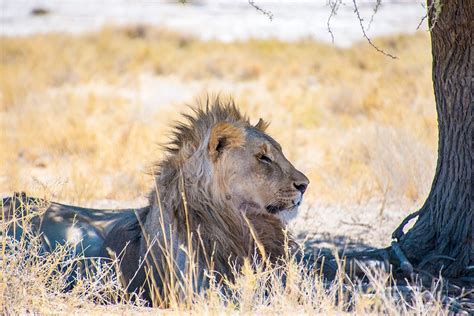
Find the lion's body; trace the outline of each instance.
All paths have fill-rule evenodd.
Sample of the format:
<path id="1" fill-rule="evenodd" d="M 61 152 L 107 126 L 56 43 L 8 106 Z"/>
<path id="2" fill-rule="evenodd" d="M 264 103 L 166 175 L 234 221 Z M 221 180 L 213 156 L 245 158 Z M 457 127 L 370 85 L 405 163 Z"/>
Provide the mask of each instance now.
<path id="1" fill-rule="evenodd" d="M 0 207 L 5 215 L 4 222 L 10 222 L 14 225 L 9 226 L 9 231 L 19 239 L 24 230 L 22 218 L 31 214 L 39 214 L 28 221 L 34 233 L 42 234 L 43 248 L 45 252 L 53 251 L 56 245 L 63 245 L 67 243 L 75 246 L 74 252 L 78 254 L 83 254 L 87 257 L 100 257 L 104 252 L 104 245 L 106 238 L 119 222 L 133 222 L 137 214 L 144 214 L 148 209 L 148 207 L 137 209 L 101 209 L 85 208 L 63 204 L 55 202 L 50 202 L 37 198 L 27 197 L 24 193 L 20 194 L 16 193 L 13 197 L 4 198 Z"/>
<path id="2" fill-rule="evenodd" d="M 155 187 L 150 196 L 149 206 L 139 210 L 110 211 L 83 209 L 53 203 L 45 214 L 48 225 L 55 226 L 54 217 L 59 215 L 68 218 L 68 226 L 74 214 L 85 228 L 81 230 L 84 239 L 91 241 L 94 255 L 121 258 L 121 273 L 131 292 L 146 285 L 145 290 L 148 297 L 155 296 L 149 284 L 157 285 L 160 295 L 166 294 L 170 283 L 178 283 L 184 278 L 193 278 L 193 287 L 200 287 L 205 284 L 204 271 L 213 269 L 223 276 L 232 277 L 232 266 L 238 267 L 246 257 L 256 255 L 256 244 L 263 245 L 265 255 L 274 260 L 284 254 L 285 235 L 282 231 L 285 227 L 277 214 L 287 212 L 296 212 L 308 183 L 307 178 L 292 166 L 283 155 L 280 145 L 264 132 L 267 124 L 262 121 L 253 127 L 246 117 L 240 114 L 233 104 L 222 105 L 217 99 L 214 104 L 195 111 L 195 116 L 186 116 L 188 124 L 177 124 L 165 157 L 157 166 L 155 176 Z M 42 231 L 47 235 L 49 231 L 43 227 Z M 66 233 L 52 238 L 57 240 Z"/>

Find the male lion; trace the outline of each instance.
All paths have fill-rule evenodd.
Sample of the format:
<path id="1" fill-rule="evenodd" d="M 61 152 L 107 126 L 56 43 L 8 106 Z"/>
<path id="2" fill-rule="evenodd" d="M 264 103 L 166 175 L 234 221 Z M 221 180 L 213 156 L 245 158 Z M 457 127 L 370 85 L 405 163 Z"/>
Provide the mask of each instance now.
<path id="1" fill-rule="evenodd" d="M 189 271 L 190 261 L 195 261 L 196 287 L 204 284 L 204 269 L 212 269 L 222 275 L 231 277 L 231 266 L 239 265 L 244 258 L 254 256 L 256 244 L 268 259 L 275 260 L 284 254 L 284 219 L 296 213 L 309 182 L 306 176 L 295 168 L 284 156 L 280 145 L 264 131 L 268 125 L 262 119 L 254 126 L 250 124 L 248 118 L 240 113 L 231 100 L 225 104 L 218 100 L 194 110 L 194 115 L 185 115 L 188 123 L 177 123 L 172 139 L 166 149 L 166 156 L 157 166 L 157 171 L 154 175 L 155 185 L 149 200 L 149 206 L 136 210 L 124 210 L 116 211 L 87 209 L 52 203 L 42 217 L 32 222 L 36 230 L 42 233 L 46 244 L 51 248 L 57 243 L 63 243 L 73 236 L 87 257 L 119 257 L 121 274 L 130 292 L 143 288 L 148 299 L 156 294 L 149 284 L 156 285 L 161 295 L 169 289 L 170 279 L 182 279 Z M 17 198 L 3 200 L 4 206 L 14 211 L 18 200 L 30 205 L 40 199 Z"/>

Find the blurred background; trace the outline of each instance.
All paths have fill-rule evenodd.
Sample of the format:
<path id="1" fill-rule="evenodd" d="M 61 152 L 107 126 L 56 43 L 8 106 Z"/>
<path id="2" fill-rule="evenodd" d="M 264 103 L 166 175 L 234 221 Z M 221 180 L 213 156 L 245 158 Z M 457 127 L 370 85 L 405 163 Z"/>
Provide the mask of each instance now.
<path id="1" fill-rule="evenodd" d="M 256 122 L 261 117 L 271 122 L 269 133 L 281 143 L 285 153 L 298 169 L 306 173 L 311 181 L 300 215 L 292 224 L 293 234 L 322 242 L 382 246 L 390 243 L 390 234 L 404 217 L 419 208 L 430 188 L 436 162 L 437 132 L 436 114 L 431 79 L 431 60 L 429 34 L 423 18 L 426 10 L 421 1 L 253 1 L 192 1 L 186 2 L 147 0 L 0 0 L 0 195 L 21 191 L 67 203 L 98 207 L 124 207 L 144 205 L 153 180 L 146 174 L 162 154 L 158 145 L 167 142 L 171 123 L 199 99 L 214 94 L 234 98 L 238 106 Z M 381 50 L 398 57 L 393 59 L 377 51 L 363 36 L 363 30 Z"/>

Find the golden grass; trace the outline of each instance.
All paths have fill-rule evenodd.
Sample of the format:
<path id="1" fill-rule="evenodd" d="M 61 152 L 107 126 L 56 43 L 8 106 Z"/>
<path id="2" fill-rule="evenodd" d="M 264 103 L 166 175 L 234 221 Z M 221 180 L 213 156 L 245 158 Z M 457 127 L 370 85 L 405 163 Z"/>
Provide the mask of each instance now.
<path id="1" fill-rule="evenodd" d="M 78 276 L 71 290 L 64 291 L 70 284 L 75 265 L 84 259 L 81 255 L 71 256 L 73 245 L 58 246 L 52 253 L 43 253 L 40 238 L 25 233 L 18 241 L 6 235 L 9 226 L 18 224 L 25 228 L 29 220 L 38 212 L 24 208 L 27 216 L 1 223 L 2 242 L 0 268 L 0 308 L 4 314 L 75 314 L 84 313 L 92 315 L 114 314 L 195 314 L 216 315 L 240 313 L 244 314 L 333 315 L 348 314 L 419 315 L 447 315 L 449 311 L 440 293 L 440 284 L 435 284 L 429 291 L 417 285 L 395 288 L 391 276 L 383 272 L 366 268 L 366 272 L 370 281 L 370 289 L 356 282 L 348 281 L 344 273 L 338 272 L 333 282 L 329 283 L 323 280 L 321 272 L 310 268 L 289 255 L 277 264 L 272 265 L 268 260 L 246 260 L 240 271 L 233 270 L 234 282 L 226 279 L 216 283 L 217 276 L 211 271 L 206 272 L 211 284 L 199 294 L 193 291 L 197 275 L 194 270 L 195 264 L 190 264 L 190 270 L 177 278 L 177 271 L 171 271 L 174 286 L 168 290 L 166 308 L 147 307 L 144 301 L 125 292 L 116 273 L 117 262 L 96 264 L 97 269 L 94 273 Z M 167 257 L 173 254 L 164 250 Z M 338 265 L 343 266 L 343 262 L 338 260 Z M 189 255 L 193 263 L 194 254 Z M 189 253 L 196 253 L 192 248 Z"/>
<path id="2" fill-rule="evenodd" d="M 389 234 L 403 217 L 418 206 L 426 197 L 434 172 L 437 136 L 436 115 L 431 80 L 431 60 L 428 34 L 403 35 L 377 39 L 376 43 L 400 58 L 394 61 L 378 53 L 366 43 L 359 43 L 348 49 L 342 49 L 308 40 L 290 43 L 273 40 L 252 40 L 230 43 L 206 42 L 172 32 L 145 27 L 110 28 L 94 33 L 80 35 L 50 34 L 16 38 L 0 37 L 0 194 L 9 195 L 15 191 L 22 191 L 56 200 L 84 205 L 97 205 L 98 200 L 118 200 L 141 203 L 151 187 L 151 179 L 147 174 L 153 162 L 160 158 L 159 144 L 166 142 L 170 123 L 199 97 L 214 93 L 233 96 L 237 104 L 256 122 L 260 116 L 272 122 L 269 131 L 282 145 L 285 153 L 294 164 L 308 175 L 311 181 L 303 209 L 306 225 L 297 229 L 319 233 L 336 226 L 341 229 L 333 232 L 376 245 L 389 243 Z M 194 309 L 201 312 L 239 309 L 262 313 L 300 311 L 310 313 L 339 313 L 334 298 L 318 290 L 301 305 L 295 297 L 304 292 L 306 286 L 319 287 L 315 279 L 297 280 L 267 300 L 255 286 L 269 273 L 247 271 L 235 285 L 243 300 L 237 305 L 227 302 L 216 292 L 200 299 Z M 40 282 L 17 286 L 35 297 L 38 290 L 64 301 L 65 311 L 75 310 L 78 305 L 68 305 L 75 297 L 52 290 Z M 24 311 L 34 309 L 41 311 L 54 310 L 55 301 L 48 295 L 39 305 L 18 303 Z M 361 226 L 343 226 L 340 216 L 346 221 L 369 223 L 374 229 L 367 231 Z M 382 307 L 398 305 L 393 296 L 376 297 Z M 428 314 L 431 309 L 422 304 L 412 311 Z M 9 284 L 19 282 L 14 275 L 7 275 Z M 84 303 L 83 308 L 92 313 L 94 304 Z M 6 262 L 22 264 L 20 255 Z M 345 208 L 362 204 L 362 212 Z M 389 313 L 403 310 L 390 307 Z M 290 264 L 284 269 L 300 269 Z M 287 293 L 293 287 L 298 294 Z M 336 206 L 325 211 L 325 205 Z M 312 228 L 310 221 L 319 223 Z"/>
<path id="3" fill-rule="evenodd" d="M 413 201 L 423 199 L 431 180 L 435 160 L 436 138 L 436 118 L 431 82 L 428 34 L 397 36 L 377 41 L 399 57 L 397 61 L 390 60 L 363 43 L 344 50 L 310 41 L 303 41 L 292 44 L 271 40 L 253 40 L 235 43 L 204 42 L 165 31 L 130 27 L 126 29 L 107 28 L 100 32 L 78 36 L 54 34 L 20 38 L 1 38 L 0 65 L 1 118 L 0 161 L 3 167 L 0 171 L 0 192 L 33 189 L 31 179 L 36 178 L 50 187 L 52 182 L 59 182 L 52 192 L 59 198 L 82 202 L 100 198 L 132 199 L 148 188 L 151 180 L 142 173 L 161 154 L 155 144 L 165 142 L 170 120 L 178 118 L 177 113 L 184 110 L 184 103 L 193 104 L 196 98 L 207 93 L 232 94 L 238 105 L 254 119 L 264 117 L 272 121 L 270 133 L 281 142 L 288 156 L 309 175 L 312 181 L 310 195 L 318 200 L 354 203 L 387 194 L 392 198 Z M 169 95 L 162 96 L 160 87 L 165 80 L 171 80 Z"/>

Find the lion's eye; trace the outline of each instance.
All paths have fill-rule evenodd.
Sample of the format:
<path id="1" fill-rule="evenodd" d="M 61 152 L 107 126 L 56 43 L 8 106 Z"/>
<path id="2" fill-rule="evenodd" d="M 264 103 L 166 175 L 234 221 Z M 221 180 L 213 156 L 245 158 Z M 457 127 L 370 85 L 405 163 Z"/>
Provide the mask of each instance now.
<path id="1" fill-rule="evenodd" d="M 263 162 L 266 163 L 270 163 L 268 164 L 272 163 L 272 162 L 271 158 L 264 154 L 262 154 L 258 156 L 258 159 Z"/>

